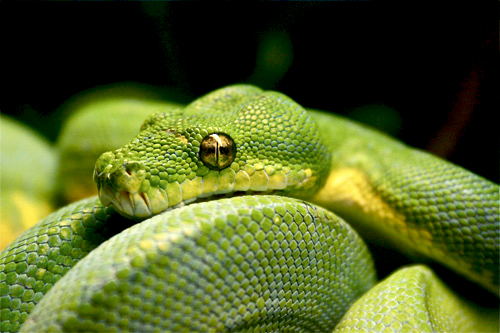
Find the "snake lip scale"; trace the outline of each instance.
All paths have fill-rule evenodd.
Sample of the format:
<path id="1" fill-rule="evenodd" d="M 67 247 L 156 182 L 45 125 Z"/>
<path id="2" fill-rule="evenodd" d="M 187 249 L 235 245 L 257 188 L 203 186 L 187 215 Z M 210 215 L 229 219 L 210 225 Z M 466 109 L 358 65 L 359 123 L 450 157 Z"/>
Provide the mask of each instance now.
<path id="1" fill-rule="evenodd" d="M 149 186 L 145 189 L 144 184 L 149 182 L 144 175 L 143 163 L 131 162 L 124 162 L 118 167 L 113 167 L 110 163 L 102 171 L 98 171 L 97 165 L 94 171 L 94 178 L 97 182 L 98 192 L 101 202 L 106 206 L 112 205 L 123 216 L 136 220 L 142 220 L 158 214 L 196 202 L 205 201 L 233 196 L 261 194 L 273 194 L 292 185 L 299 187 L 313 180 L 310 169 L 301 172 L 299 177 L 285 168 L 282 176 L 278 177 L 278 181 L 273 181 L 273 177 L 278 175 L 272 171 L 267 172 L 262 169 L 258 174 L 248 175 L 247 171 L 241 170 L 228 181 L 224 180 L 224 176 L 217 175 L 216 180 L 209 180 L 199 177 L 195 190 L 193 190 L 192 181 L 186 180 L 180 183 L 176 183 L 165 186 L 165 188 Z M 235 178 L 242 175 L 249 180 L 248 185 L 238 188 Z"/>
<path id="2" fill-rule="evenodd" d="M 113 205 L 123 216 L 136 220 L 141 220 L 159 213 L 154 213 L 158 207 L 153 208 L 149 199 L 148 193 L 142 192 L 133 193 L 123 190 L 115 192 L 110 185 L 104 185 L 99 190 L 99 196 L 102 203 L 106 206 Z M 190 204 L 204 202 L 226 198 L 250 195 L 272 195 L 278 191 L 272 190 L 268 190 L 266 191 L 241 191 L 204 195 L 198 197 L 187 199 L 175 205 L 163 209 L 160 213 L 166 212 L 183 207 Z M 168 196 L 164 194 L 166 198 Z"/>

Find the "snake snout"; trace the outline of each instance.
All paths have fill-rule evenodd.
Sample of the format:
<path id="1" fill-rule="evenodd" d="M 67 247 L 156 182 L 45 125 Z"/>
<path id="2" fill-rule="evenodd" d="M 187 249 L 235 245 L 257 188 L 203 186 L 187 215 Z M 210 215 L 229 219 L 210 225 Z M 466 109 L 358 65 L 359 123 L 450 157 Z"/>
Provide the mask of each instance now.
<path id="1" fill-rule="evenodd" d="M 96 164 L 94 175 L 94 179 L 97 185 L 100 200 L 105 205 L 111 205 L 119 212 L 129 217 L 142 218 L 148 217 L 152 215 L 152 210 L 148 195 L 141 190 L 145 177 L 145 170 L 142 162 L 132 161 L 125 161 L 115 158 L 109 152 L 107 156 L 102 155 Z"/>

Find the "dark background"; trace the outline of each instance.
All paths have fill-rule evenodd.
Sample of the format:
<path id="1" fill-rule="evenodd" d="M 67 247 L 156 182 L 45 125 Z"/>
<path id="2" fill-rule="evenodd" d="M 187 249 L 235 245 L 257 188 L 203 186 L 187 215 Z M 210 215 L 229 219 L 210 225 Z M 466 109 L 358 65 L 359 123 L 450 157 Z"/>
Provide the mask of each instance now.
<path id="1" fill-rule="evenodd" d="M 456 5 L 411 4 L 403 6 L 385 2 L 341 3 L 263 3 L 247 4 L 223 3 L 146 3 L 71 4 L 35 3 L 10 4 L 2 6 L 4 64 L 1 109 L 3 113 L 11 114 L 44 134 L 52 141 L 56 140 L 63 113 L 60 106 L 77 93 L 115 83 L 130 85 L 137 83 L 152 85 L 162 97 L 184 102 L 224 85 L 241 82 L 254 83 L 264 88 L 282 91 L 304 106 L 332 111 L 376 126 L 414 146 L 429 150 L 496 182 L 499 178 L 498 92 L 499 62 L 498 28 L 499 3 Z"/>

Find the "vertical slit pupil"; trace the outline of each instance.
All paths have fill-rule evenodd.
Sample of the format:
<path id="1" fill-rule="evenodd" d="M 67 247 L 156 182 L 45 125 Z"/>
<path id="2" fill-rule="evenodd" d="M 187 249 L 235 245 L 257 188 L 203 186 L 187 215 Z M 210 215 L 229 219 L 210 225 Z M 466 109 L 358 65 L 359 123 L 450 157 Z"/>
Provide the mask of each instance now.
<path id="1" fill-rule="evenodd" d="M 219 165 L 220 160 L 220 156 L 222 144 L 222 141 L 218 134 L 212 134 L 211 136 L 215 141 L 215 148 L 214 146 L 215 152 L 215 164 L 218 165 Z"/>
<path id="2" fill-rule="evenodd" d="M 215 159 L 217 165 L 219 162 L 220 149 L 221 145 L 221 141 L 218 135 L 213 133 L 212 138 L 213 136 L 216 141 L 215 150 Z"/>

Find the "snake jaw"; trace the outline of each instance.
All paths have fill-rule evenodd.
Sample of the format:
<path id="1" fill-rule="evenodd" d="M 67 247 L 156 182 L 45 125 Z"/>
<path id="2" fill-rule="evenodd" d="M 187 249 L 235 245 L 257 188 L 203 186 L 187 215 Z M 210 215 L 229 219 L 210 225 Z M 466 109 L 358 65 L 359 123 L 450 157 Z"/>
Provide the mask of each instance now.
<path id="1" fill-rule="evenodd" d="M 121 162 L 121 167 L 113 168 L 111 172 L 99 171 L 97 167 L 94 172 L 94 178 L 97 184 L 101 201 L 106 206 L 112 205 L 121 215 L 136 220 L 142 220 L 166 211 L 178 208 L 188 204 L 244 194 L 267 194 L 285 190 L 291 185 L 306 191 L 313 176 L 311 170 L 295 171 L 288 168 L 267 168 L 257 167 L 256 170 L 248 168 L 237 172 L 231 169 L 226 170 L 222 172 L 212 171 L 205 177 L 197 177 L 191 180 L 187 179 L 180 183 L 176 182 L 168 183 L 164 186 L 154 186 L 146 175 L 141 163 L 137 162 Z M 110 169 L 109 164 L 104 167 Z"/>
<path id="2" fill-rule="evenodd" d="M 132 192 L 125 190 L 116 191 L 109 183 L 99 187 L 99 197 L 103 205 L 107 206 L 111 205 L 124 216 L 135 219 L 143 219 L 154 215 L 151 201 L 148 194 L 144 192 Z"/>
<path id="3" fill-rule="evenodd" d="M 122 190 L 117 197 L 118 199 L 118 203 L 121 204 L 122 211 L 127 215 L 132 216 L 139 218 L 145 218 L 153 215 L 150 201 L 147 193 L 140 192 L 132 193 Z"/>

